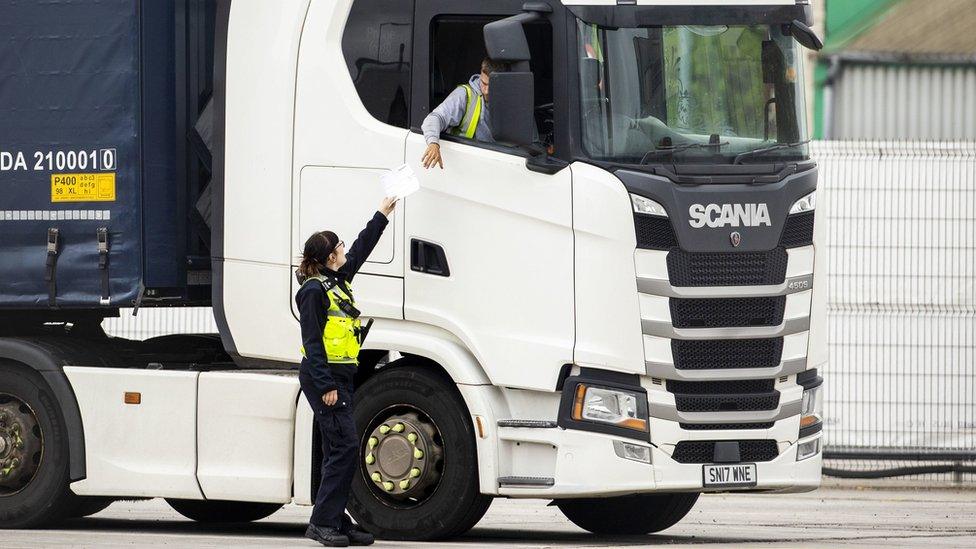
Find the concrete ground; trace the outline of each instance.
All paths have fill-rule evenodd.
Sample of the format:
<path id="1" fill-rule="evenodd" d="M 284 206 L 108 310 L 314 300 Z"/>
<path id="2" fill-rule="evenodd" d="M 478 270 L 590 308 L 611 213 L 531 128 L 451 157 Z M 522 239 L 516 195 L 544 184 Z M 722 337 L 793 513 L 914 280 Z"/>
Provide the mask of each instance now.
<path id="1" fill-rule="evenodd" d="M 659 535 L 617 538 L 591 535 L 570 523 L 556 508 L 538 500 L 496 500 L 482 522 L 464 537 L 435 545 L 439 547 L 597 547 L 671 545 L 677 546 L 706 545 L 714 547 L 817 547 L 857 545 L 871 547 L 976 547 L 976 489 L 922 489 L 884 485 L 865 486 L 849 483 L 832 483 L 813 493 L 794 495 L 704 495 L 689 515 L 680 523 Z M 288 506 L 266 520 L 240 526 L 203 526 L 184 519 L 160 500 L 117 502 L 96 515 L 49 529 L 0 531 L 0 546 L 4 548 L 162 546 L 183 548 L 234 547 L 315 547 L 319 545 L 303 538 L 309 507 Z M 376 547 L 427 547 L 434 544 L 378 541 Z"/>

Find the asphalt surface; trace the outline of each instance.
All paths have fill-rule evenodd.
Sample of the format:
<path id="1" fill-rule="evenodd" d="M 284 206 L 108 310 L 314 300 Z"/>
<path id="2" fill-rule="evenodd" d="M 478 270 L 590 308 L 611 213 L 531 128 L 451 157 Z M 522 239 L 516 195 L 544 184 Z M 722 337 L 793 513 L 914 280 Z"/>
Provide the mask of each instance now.
<path id="1" fill-rule="evenodd" d="M 813 493 L 793 495 L 736 495 L 720 494 L 703 496 L 689 515 L 677 525 L 658 535 L 631 537 L 593 536 L 570 523 L 558 510 L 539 500 L 496 500 L 478 526 L 462 538 L 436 544 L 440 547 L 599 547 L 672 545 L 676 546 L 707 545 L 713 547 L 829 547 L 856 545 L 870 547 L 976 547 L 976 489 L 952 489 L 868 488 L 851 484 L 827 486 Z M 318 547 L 316 543 L 302 538 L 310 507 L 287 506 L 266 520 L 238 526 L 206 526 L 184 519 L 160 500 L 117 502 L 92 517 L 72 521 L 51 529 L 0 531 L 0 546 L 4 549 L 50 547 L 144 547 L 159 546 L 184 548 L 235 547 Z M 378 541 L 374 547 L 430 547 L 434 544 Z"/>

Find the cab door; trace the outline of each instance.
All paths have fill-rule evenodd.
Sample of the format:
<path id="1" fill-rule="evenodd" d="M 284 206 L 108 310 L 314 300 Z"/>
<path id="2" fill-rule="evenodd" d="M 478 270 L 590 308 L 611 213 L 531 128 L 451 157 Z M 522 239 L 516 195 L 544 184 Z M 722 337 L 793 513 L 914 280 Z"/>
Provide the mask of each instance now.
<path id="1" fill-rule="evenodd" d="M 484 50 L 481 25 L 520 12 L 521 2 L 492 2 L 489 15 L 480 3 L 468 9 L 453 7 L 437 10 L 444 2 L 418 0 L 415 24 L 412 129 L 406 140 L 406 161 L 418 176 L 421 190 L 405 199 L 405 319 L 433 325 L 457 337 L 475 355 L 494 384 L 551 391 L 555 388 L 561 366 L 571 362 L 574 338 L 572 180 L 569 168 L 550 175 L 527 170 L 525 155 L 515 148 L 447 138 L 440 139 L 444 168 L 425 169 L 420 161 L 427 145 L 419 127 L 423 119 L 449 89 L 479 72 Z M 456 36 L 465 36 L 467 43 L 451 42 Z"/>
<path id="2" fill-rule="evenodd" d="M 403 163 L 405 138 L 408 132 L 407 104 L 400 94 L 410 86 L 410 64 L 399 61 L 411 52 L 413 7 L 410 2 L 394 3 L 372 0 L 312 1 L 304 25 L 298 59 L 294 118 L 295 122 L 292 248 L 300 255 L 306 239 L 315 231 L 332 230 L 350 247 L 375 212 L 385 194 L 380 179 L 383 174 Z M 403 213 L 399 207 L 355 279 L 358 306 L 367 317 L 402 319 L 404 254 Z M 292 295 L 299 287 L 291 275 Z M 292 298 L 293 314 L 298 317 Z"/>

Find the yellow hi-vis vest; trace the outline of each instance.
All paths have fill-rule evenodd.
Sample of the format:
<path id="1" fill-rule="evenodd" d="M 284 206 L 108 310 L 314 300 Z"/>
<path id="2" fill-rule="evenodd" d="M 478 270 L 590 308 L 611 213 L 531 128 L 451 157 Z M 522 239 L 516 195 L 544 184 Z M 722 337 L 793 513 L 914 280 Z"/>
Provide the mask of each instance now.
<path id="1" fill-rule="evenodd" d="M 339 307 L 340 301 L 345 301 L 354 306 L 354 299 L 350 289 L 349 293 L 338 283 L 334 283 L 322 277 L 313 277 L 306 280 L 304 284 L 321 282 L 329 300 L 329 306 L 327 310 L 327 318 L 322 337 L 327 359 L 330 364 L 358 364 L 358 355 L 360 350 L 359 333 L 361 324 L 359 319 L 351 317 Z M 305 357 L 305 350 L 303 345 L 301 354 Z"/>
<path id="2" fill-rule="evenodd" d="M 477 128 L 481 118 L 483 109 L 484 99 L 482 95 L 476 93 L 469 84 L 463 84 L 458 87 L 464 88 L 466 95 L 466 103 L 464 115 L 460 123 L 455 127 L 450 129 L 450 134 L 470 139 L 475 137 Z"/>

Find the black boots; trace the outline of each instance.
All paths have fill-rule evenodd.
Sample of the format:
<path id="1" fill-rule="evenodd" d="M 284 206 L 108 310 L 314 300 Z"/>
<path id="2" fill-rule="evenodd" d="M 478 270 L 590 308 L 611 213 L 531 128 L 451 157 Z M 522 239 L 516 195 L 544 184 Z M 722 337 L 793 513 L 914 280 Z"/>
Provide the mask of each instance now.
<path id="1" fill-rule="evenodd" d="M 363 546 L 372 545 L 374 542 L 374 536 L 355 525 L 347 515 L 343 515 L 342 522 L 341 532 L 347 536 L 351 545 L 356 546 Z"/>
<path id="2" fill-rule="evenodd" d="M 349 544 L 353 546 L 363 546 L 372 545 L 375 541 L 373 535 L 354 526 L 353 526 L 343 532 L 349 538 Z"/>
<path id="3" fill-rule="evenodd" d="M 328 527 L 317 526 L 313 524 L 309 524 L 305 534 L 307 538 L 317 541 L 323 545 L 331 547 L 361 546 L 372 545 L 374 542 L 374 536 L 349 523 L 344 522 L 342 530 Z"/>
<path id="4" fill-rule="evenodd" d="M 334 547 L 346 547 L 350 545 L 350 538 L 341 533 L 338 529 L 327 527 L 317 526 L 313 524 L 309 524 L 305 534 L 307 538 L 314 540 L 325 546 Z"/>

